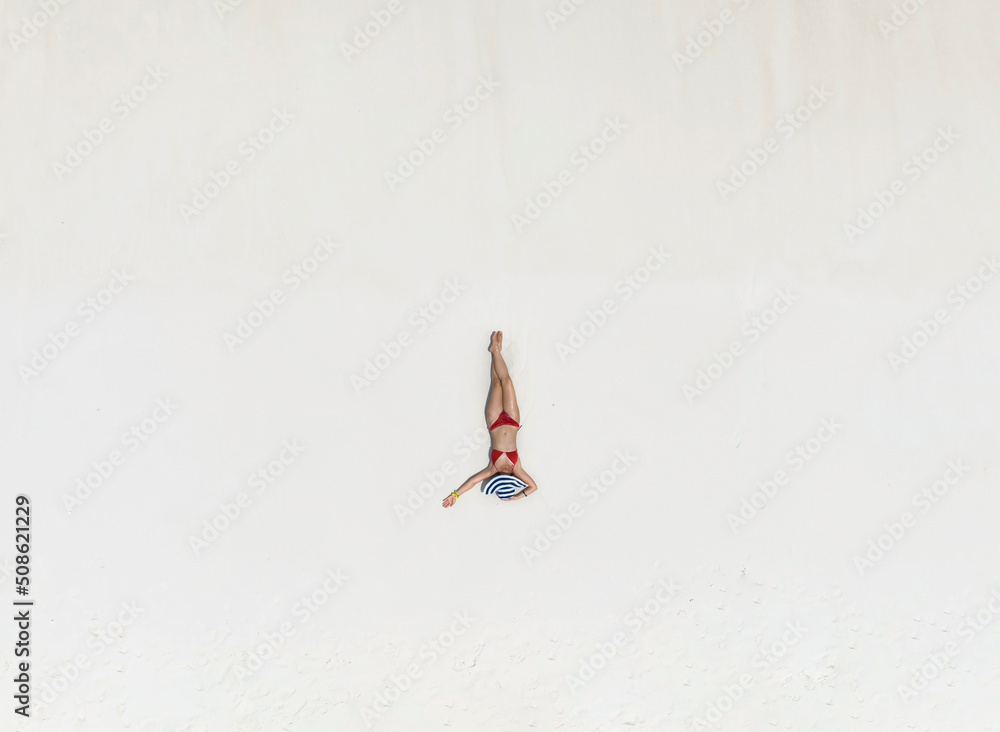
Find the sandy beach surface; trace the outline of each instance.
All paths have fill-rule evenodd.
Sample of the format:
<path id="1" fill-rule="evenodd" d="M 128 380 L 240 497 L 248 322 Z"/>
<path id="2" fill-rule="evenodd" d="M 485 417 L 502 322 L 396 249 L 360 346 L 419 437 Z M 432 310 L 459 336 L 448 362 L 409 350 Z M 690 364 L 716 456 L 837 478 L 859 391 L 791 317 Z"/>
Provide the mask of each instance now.
<path id="1" fill-rule="evenodd" d="M 19 0 L 0 4 L 0 432 L 3 454 L 0 602 L 1 729 L 22 732 L 599 732 L 1000 730 L 1000 596 L 997 441 L 1000 424 L 1000 245 L 997 206 L 1000 8 L 994 3 L 887 2 L 422 2 Z M 489 462 L 485 414 L 492 331 L 499 330 L 520 407 L 519 458 L 540 489 L 523 500 L 503 502 L 474 488 L 445 510 L 441 500 Z M 14 532 L 17 507 L 30 517 L 30 531 Z"/>

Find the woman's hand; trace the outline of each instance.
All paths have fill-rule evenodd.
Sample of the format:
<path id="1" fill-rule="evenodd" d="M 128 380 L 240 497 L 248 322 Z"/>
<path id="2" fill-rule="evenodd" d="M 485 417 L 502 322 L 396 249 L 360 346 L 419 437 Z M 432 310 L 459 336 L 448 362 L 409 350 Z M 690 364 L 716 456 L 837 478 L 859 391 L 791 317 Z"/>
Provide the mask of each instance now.
<path id="1" fill-rule="evenodd" d="M 447 496 L 443 501 L 442 506 L 444 507 L 448 507 L 452 505 L 456 502 L 457 498 L 457 493 L 452 493 Z"/>

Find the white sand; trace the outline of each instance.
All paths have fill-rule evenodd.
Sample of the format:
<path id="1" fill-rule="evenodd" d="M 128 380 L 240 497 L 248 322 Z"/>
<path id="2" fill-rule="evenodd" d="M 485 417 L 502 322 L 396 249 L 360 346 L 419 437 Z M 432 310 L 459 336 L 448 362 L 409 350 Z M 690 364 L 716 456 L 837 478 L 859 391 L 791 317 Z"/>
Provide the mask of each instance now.
<path id="1" fill-rule="evenodd" d="M 211 3 L 52 2 L 41 30 L 27 39 L 42 3 L 4 3 L 0 77 L 0 331 L 7 365 L 0 372 L 5 511 L 20 492 L 32 497 L 32 719 L 13 715 L 14 621 L 2 620 L 3 731 L 526 730 L 997 730 L 1000 581 L 996 516 L 1000 281 L 979 260 L 998 255 L 998 5 L 927 2 L 890 33 L 891 2 L 825 3 L 350 3 L 244 1 L 224 14 Z M 439 502 L 488 459 L 482 411 L 488 385 L 488 335 L 501 328 L 524 422 L 517 449 L 541 491 L 509 505 L 471 491 L 446 511 Z M 225 337 L 277 288 L 282 299 L 246 341 L 228 349 Z M 888 357 L 937 313 L 942 322 L 899 369 Z M 865 231 L 844 228 L 899 179 L 892 203 Z M 389 22 L 349 61 L 343 50 L 373 11 Z M 0 554 L 4 602 L 13 601 L 14 553 L 8 527 Z M 72 504 L 77 484 L 117 450 L 120 465 Z M 718 18 L 699 55 L 680 69 L 677 55 Z M 352 383 L 370 359 L 388 367 L 359 392 Z M 731 167 L 768 156 L 737 190 Z M 398 161 L 430 142 L 434 151 L 410 173 Z M 270 484 L 250 476 L 278 458 Z M 796 128 L 778 121 L 810 102 Z M 256 151 L 244 141 L 272 124 Z M 316 266 L 306 281 L 286 271 Z"/>

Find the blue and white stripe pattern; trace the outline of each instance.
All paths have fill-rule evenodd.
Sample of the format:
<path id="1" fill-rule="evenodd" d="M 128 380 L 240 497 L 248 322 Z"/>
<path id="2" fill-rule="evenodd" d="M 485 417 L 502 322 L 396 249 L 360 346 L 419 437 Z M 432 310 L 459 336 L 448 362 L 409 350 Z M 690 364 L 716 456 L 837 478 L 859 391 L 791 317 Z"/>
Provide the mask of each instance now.
<path id="1" fill-rule="evenodd" d="M 526 483 L 514 476 L 509 474 L 499 473 L 490 479 L 483 485 L 482 490 L 486 495 L 495 494 L 502 500 L 508 500 L 518 492 L 528 486 Z"/>

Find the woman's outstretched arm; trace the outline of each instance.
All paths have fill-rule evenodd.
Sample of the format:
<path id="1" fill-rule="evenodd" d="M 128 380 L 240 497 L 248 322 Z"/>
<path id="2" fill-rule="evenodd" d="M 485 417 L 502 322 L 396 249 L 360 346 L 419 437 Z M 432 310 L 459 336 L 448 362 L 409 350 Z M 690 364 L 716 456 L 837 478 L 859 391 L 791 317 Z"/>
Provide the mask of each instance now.
<path id="1" fill-rule="evenodd" d="M 520 461 L 514 465 L 513 472 L 516 477 L 527 483 L 527 487 L 513 496 L 508 500 L 516 500 L 525 497 L 538 490 L 538 486 L 528 473 L 523 468 Z"/>
<path id="2" fill-rule="evenodd" d="M 471 476 L 455 491 L 447 496 L 442 503 L 443 507 L 448 507 L 454 504 L 457 499 L 457 496 L 462 494 L 471 488 L 477 483 L 493 475 L 496 471 L 492 465 L 488 465 L 487 467 Z"/>

